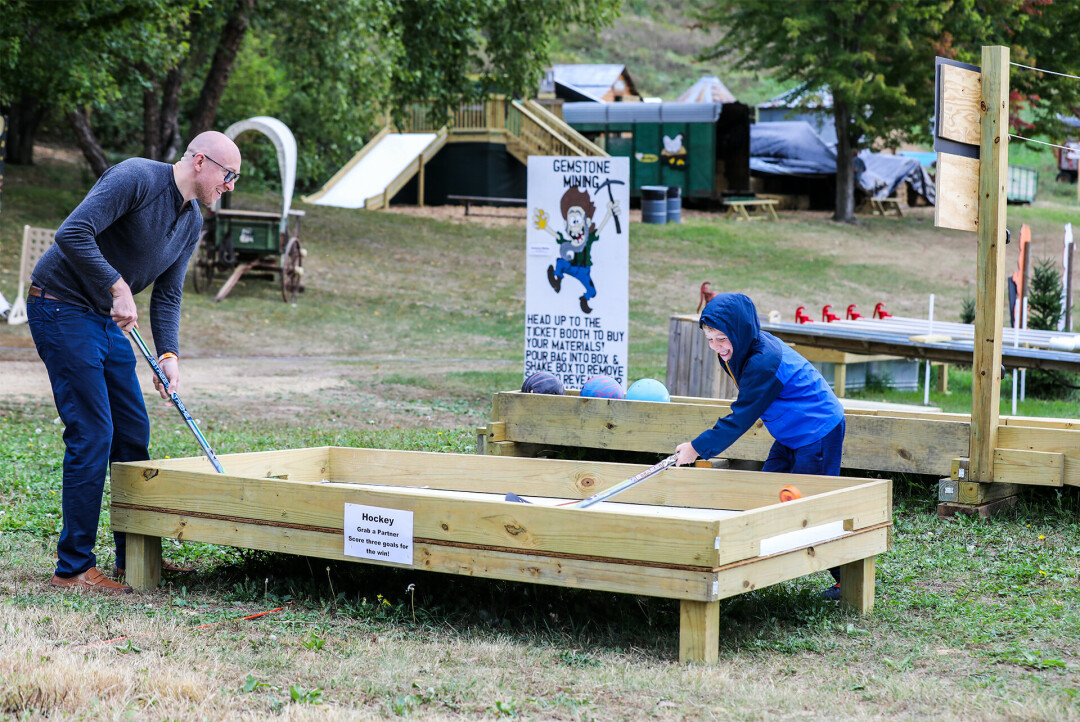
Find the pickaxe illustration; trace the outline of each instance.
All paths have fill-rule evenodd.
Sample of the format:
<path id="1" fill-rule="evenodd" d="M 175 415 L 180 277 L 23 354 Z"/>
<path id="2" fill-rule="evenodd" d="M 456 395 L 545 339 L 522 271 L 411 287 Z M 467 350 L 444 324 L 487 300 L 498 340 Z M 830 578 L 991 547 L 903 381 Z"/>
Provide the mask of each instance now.
<path id="1" fill-rule="evenodd" d="M 597 193 L 606 186 L 607 188 L 609 196 L 609 201 L 614 202 L 613 194 L 610 185 L 617 184 L 621 185 L 626 183 L 624 181 L 612 179 L 609 178 L 595 188 Z M 621 234 L 621 226 L 618 214 L 614 212 L 614 220 L 617 234 Z"/>

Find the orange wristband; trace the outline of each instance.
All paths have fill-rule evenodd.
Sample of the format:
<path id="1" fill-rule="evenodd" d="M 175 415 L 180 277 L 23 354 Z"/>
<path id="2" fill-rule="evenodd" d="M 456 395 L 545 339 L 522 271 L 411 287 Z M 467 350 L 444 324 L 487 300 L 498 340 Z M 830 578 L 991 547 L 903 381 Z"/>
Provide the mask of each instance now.
<path id="1" fill-rule="evenodd" d="M 171 352 L 166 352 L 159 357 L 158 364 L 169 358 L 178 359 L 177 355 Z"/>

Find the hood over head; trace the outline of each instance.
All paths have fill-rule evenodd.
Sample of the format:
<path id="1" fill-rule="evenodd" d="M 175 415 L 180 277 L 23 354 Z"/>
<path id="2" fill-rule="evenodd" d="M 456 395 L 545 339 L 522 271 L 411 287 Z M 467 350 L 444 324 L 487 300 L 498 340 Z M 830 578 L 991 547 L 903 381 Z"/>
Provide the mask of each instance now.
<path id="1" fill-rule="evenodd" d="M 738 377 L 754 344 L 758 340 L 760 333 L 760 324 L 754 303 L 748 296 L 738 293 L 720 293 L 707 303 L 701 313 L 699 326 L 710 326 L 725 334 L 732 343 L 733 351 L 730 366 L 734 375 Z"/>

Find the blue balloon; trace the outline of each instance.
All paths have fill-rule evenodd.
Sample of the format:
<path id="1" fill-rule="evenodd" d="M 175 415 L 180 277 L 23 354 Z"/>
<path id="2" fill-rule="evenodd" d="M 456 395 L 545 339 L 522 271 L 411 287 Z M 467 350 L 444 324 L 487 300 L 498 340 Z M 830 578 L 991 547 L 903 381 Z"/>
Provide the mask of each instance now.
<path id="1" fill-rule="evenodd" d="M 625 398 L 629 400 L 635 400 L 659 402 L 670 402 L 670 395 L 665 385 L 656 379 L 648 378 L 643 378 L 633 383 L 626 392 Z"/>

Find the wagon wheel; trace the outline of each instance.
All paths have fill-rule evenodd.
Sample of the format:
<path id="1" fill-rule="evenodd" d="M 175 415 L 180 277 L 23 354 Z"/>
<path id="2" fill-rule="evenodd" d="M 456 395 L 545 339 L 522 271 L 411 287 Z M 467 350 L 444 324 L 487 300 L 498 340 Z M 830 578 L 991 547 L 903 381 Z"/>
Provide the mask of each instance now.
<path id="1" fill-rule="evenodd" d="M 195 291 L 199 293 L 209 293 L 215 271 L 215 255 L 214 250 L 211 246 L 209 233 L 204 229 L 200 237 L 195 255 L 195 260 L 192 269 L 192 280 Z"/>
<path id="2" fill-rule="evenodd" d="M 300 240 L 294 236 L 287 242 L 282 258 L 281 274 L 282 278 L 282 292 L 283 300 L 287 303 L 295 302 L 299 293 L 302 289 L 303 261 L 303 253 Z"/>

